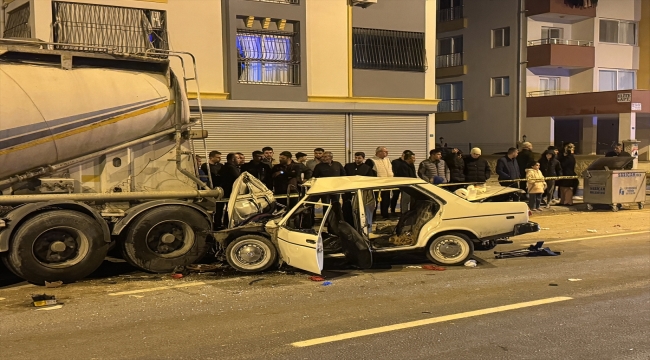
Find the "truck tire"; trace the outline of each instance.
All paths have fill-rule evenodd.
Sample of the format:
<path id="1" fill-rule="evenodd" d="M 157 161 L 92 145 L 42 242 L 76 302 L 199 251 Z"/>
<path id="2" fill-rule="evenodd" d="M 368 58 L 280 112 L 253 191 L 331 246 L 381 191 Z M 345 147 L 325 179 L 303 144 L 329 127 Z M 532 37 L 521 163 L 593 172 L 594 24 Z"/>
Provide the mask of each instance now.
<path id="1" fill-rule="evenodd" d="M 450 233 L 441 235 L 431 241 L 427 249 L 426 254 L 429 260 L 439 265 L 457 265 L 464 264 L 472 255 L 474 251 L 473 242 L 463 234 L 457 233 Z"/>
<path id="2" fill-rule="evenodd" d="M 3 263 L 18 276 L 34 284 L 43 285 L 45 281 L 62 281 L 66 283 L 74 282 L 88 276 L 101 265 L 108 251 L 109 243 L 105 241 L 101 225 L 93 218 L 80 212 L 68 210 L 54 210 L 38 214 L 22 223 L 13 236 L 9 251 L 3 255 Z"/>
<path id="3" fill-rule="evenodd" d="M 171 205 L 153 208 L 137 216 L 128 227 L 127 232 L 122 244 L 122 250 L 125 260 L 130 264 L 144 271 L 156 273 L 172 272 L 178 266 L 185 266 L 196 262 L 202 259 L 209 249 L 210 224 L 207 218 L 199 212 L 184 206 Z"/>
<path id="4" fill-rule="evenodd" d="M 275 264 L 277 260 L 277 250 L 271 241 L 263 236 L 249 234 L 251 235 L 242 235 L 231 242 L 226 249 L 226 257 L 229 265 L 239 271 L 252 273 L 264 271 Z"/>

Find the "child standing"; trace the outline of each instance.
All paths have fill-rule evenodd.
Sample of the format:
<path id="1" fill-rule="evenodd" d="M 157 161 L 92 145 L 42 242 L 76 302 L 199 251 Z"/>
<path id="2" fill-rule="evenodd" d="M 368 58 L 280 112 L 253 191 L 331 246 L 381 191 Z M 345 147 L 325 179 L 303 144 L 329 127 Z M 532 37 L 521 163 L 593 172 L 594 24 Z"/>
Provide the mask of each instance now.
<path id="1" fill-rule="evenodd" d="M 529 196 L 529 207 L 531 211 L 541 211 L 540 207 L 541 203 L 542 195 L 545 190 L 547 185 L 544 180 L 544 176 L 540 170 L 540 162 L 532 162 L 530 168 L 526 169 L 527 188 Z"/>

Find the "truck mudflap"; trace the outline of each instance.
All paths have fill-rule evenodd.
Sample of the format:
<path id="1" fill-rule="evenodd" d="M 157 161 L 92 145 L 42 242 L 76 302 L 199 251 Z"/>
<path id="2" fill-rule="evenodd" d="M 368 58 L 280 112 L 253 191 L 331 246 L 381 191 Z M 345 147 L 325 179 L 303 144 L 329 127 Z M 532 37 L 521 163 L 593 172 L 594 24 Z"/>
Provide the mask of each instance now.
<path id="1" fill-rule="evenodd" d="M 515 225 L 513 233 L 514 236 L 518 235 L 522 235 L 527 233 L 538 232 L 540 231 L 540 227 L 538 223 L 532 222 L 526 222 L 528 223 L 524 223 Z"/>

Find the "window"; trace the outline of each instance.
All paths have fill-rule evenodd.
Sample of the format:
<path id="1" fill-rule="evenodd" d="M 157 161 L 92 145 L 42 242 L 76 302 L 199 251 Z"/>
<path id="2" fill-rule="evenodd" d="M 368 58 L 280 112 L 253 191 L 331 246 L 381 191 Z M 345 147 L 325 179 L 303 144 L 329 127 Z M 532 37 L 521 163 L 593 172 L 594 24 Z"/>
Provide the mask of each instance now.
<path id="1" fill-rule="evenodd" d="M 31 28 L 29 24 L 30 14 L 30 9 L 29 2 L 23 5 L 10 12 L 7 17 L 3 37 L 6 38 L 10 37 L 27 38 L 31 38 Z"/>
<path id="2" fill-rule="evenodd" d="M 436 67 L 439 68 L 450 67 L 455 66 L 459 66 L 463 64 L 462 58 L 463 48 L 463 36 L 457 36 L 455 37 L 444 38 L 438 40 L 438 54 L 439 54 L 436 58 Z"/>
<path id="3" fill-rule="evenodd" d="M 558 77 L 540 77 L 540 90 L 546 94 L 550 95 L 556 93 L 559 89 L 560 91 L 560 78 Z"/>
<path id="4" fill-rule="evenodd" d="M 510 94 L 509 89 L 509 77 L 495 77 L 497 78 L 492 78 L 492 96 L 507 96 Z"/>
<path id="5" fill-rule="evenodd" d="M 440 0 L 438 5 L 440 5 L 438 18 L 440 22 L 450 21 L 458 19 L 463 18 L 463 0 Z"/>
<path id="6" fill-rule="evenodd" d="M 599 91 L 631 90 L 636 88 L 636 75 L 634 71 L 626 70 L 599 70 Z"/>
<path id="7" fill-rule="evenodd" d="M 423 72 L 427 70 L 427 65 L 424 41 L 424 33 L 361 28 L 353 28 L 353 68 L 360 69 L 390 70 L 399 71 L 414 71 Z"/>
<path id="8" fill-rule="evenodd" d="M 441 100 L 438 105 L 438 112 L 458 112 L 463 110 L 463 86 L 462 82 L 454 82 L 452 83 L 438 84 L 438 96 Z"/>
<path id="9" fill-rule="evenodd" d="M 492 30 L 492 48 L 505 47 L 510 46 L 510 27 L 506 27 Z"/>
<path id="10" fill-rule="evenodd" d="M 238 83 L 257 84 L 296 85 L 300 84 L 299 67 L 299 53 L 295 40 L 297 34 L 293 32 L 265 31 L 238 29 L 236 39 L 236 43 L 238 54 Z"/>
<path id="11" fill-rule="evenodd" d="M 541 39 L 562 39 L 563 35 L 563 29 L 561 28 L 547 27 L 542 27 L 542 30 Z"/>
<path id="12" fill-rule="evenodd" d="M 600 42 L 633 45 L 637 45 L 637 26 L 635 22 L 612 20 L 607 20 L 601 19 L 599 28 L 600 30 L 599 38 Z"/>
<path id="13" fill-rule="evenodd" d="M 57 43 L 70 44 L 79 44 L 102 47 L 121 53 L 143 53 L 148 50 L 155 49 L 168 49 L 168 45 L 166 25 L 166 12 L 154 10 L 64 2 L 55 0 L 52 4 L 53 10 L 53 41 Z M 57 49 L 82 50 L 89 49 L 82 46 L 71 46 L 57 46 Z"/>

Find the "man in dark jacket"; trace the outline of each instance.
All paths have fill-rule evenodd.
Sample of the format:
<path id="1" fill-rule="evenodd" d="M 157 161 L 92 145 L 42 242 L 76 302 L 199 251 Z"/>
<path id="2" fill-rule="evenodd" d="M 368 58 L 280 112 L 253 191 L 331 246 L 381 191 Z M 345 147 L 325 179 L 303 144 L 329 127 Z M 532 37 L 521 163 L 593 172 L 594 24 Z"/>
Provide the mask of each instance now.
<path id="1" fill-rule="evenodd" d="M 347 176 L 376 176 L 372 168 L 365 163 L 365 153 L 361 152 L 355 152 L 355 161 L 347 164 L 343 167 Z"/>
<path id="2" fill-rule="evenodd" d="M 460 183 L 465 182 L 463 153 L 459 149 L 453 148 L 449 153 L 445 159 L 445 161 L 448 166 L 450 170 L 450 183 Z M 445 187 L 449 191 L 454 191 L 463 186 L 461 185 L 455 186 Z"/>
<path id="3" fill-rule="evenodd" d="M 221 168 L 219 172 L 220 185 L 224 192 L 224 198 L 228 198 L 232 195 L 233 185 L 235 181 L 240 175 L 240 170 L 238 166 L 239 158 L 236 153 L 229 153 L 226 158 L 226 162 Z M 215 210 L 215 226 L 219 229 L 222 225 L 227 227 L 228 221 L 228 215 L 227 211 L 224 211 L 224 203 L 217 203 L 217 206 Z"/>
<path id="4" fill-rule="evenodd" d="M 520 169 L 516 160 L 519 151 L 515 148 L 509 148 L 506 156 L 499 158 L 497 162 L 496 171 L 498 175 L 498 180 L 514 180 L 520 178 Z M 500 182 L 501 186 L 512 187 L 519 187 L 516 182 Z"/>
<path id="5" fill-rule="evenodd" d="M 297 154 L 296 152 L 296 162 L 295 160 L 296 165 L 300 168 L 302 176 L 301 175 L 302 179 L 301 183 L 311 178 L 312 176 L 313 170 L 306 165 L 307 159 L 307 154 L 306 154 L 302 152 L 298 152 Z"/>
<path id="6" fill-rule="evenodd" d="M 401 159 L 397 162 L 393 162 L 393 172 L 396 177 L 402 177 L 417 178 L 417 173 L 414 164 L 416 160 L 415 155 L 413 152 L 410 151 L 403 154 L 403 159 Z M 400 212 L 403 214 L 409 210 L 411 206 L 411 199 L 410 195 L 403 191 L 401 191 L 400 202 Z"/>
<path id="7" fill-rule="evenodd" d="M 279 160 L 279 164 L 275 165 L 271 170 L 271 174 L 273 183 L 274 194 L 279 195 L 295 194 L 298 193 L 298 185 L 301 180 L 301 173 L 300 168 L 292 159 L 292 154 L 287 151 L 283 151 L 280 155 Z M 278 199 L 277 201 L 282 204 L 291 208 L 297 203 L 297 197 L 289 198 L 292 201 L 287 201 L 287 199 Z"/>
<path id="8" fill-rule="evenodd" d="M 218 151 L 210 151 L 208 158 L 208 162 L 201 165 L 200 168 L 206 175 L 209 173 L 212 180 L 212 187 L 220 187 L 219 181 L 220 183 L 219 172 L 223 166 L 220 162 L 221 158 L 221 153 Z M 207 169 L 209 165 L 209 170 Z M 209 183 L 206 184 L 210 185 Z"/>
<path id="9" fill-rule="evenodd" d="M 466 182 L 485 183 L 491 176 L 491 171 L 490 166 L 487 160 L 480 158 L 482 152 L 480 148 L 476 147 L 471 149 L 470 154 L 464 158 L 465 169 L 464 167 L 465 180 Z"/>
<path id="10" fill-rule="evenodd" d="M 632 155 L 625 151 L 623 151 L 623 147 L 621 143 L 619 143 L 615 146 L 614 150 L 609 152 L 605 154 L 605 157 L 632 157 Z M 630 161 L 625 167 L 624 169 L 628 170 L 632 169 L 634 163 Z"/>
<path id="11" fill-rule="evenodd" d="M 263 152 L 257 150 L 252 152 L 252 160 L 245 164 L 241 166 L 241 171 L 250 173 L 252 175 L 263 182 L 269 189 L 272 189 L 273 184 L 271 180 L 271 168 L 266 162 L 262 162 L 263 158 Z"/>
<path id="12" fill-rule="evenodd" d="M 410 167 L 409 163 L 405 161 L 406 155 L 415 155 L 412 151 L 408 150 L 404 150 L 400 158 L 396 159 L 391 162 L 393 171 L 395 177 L 408 177 L 409 171 L 408 167 Z M 391 201 L 390 206 L 391 212 L 391 216 L 395 217 L 396 216 L 395 212 L 397 205 L 401 192 L 400 190 L 393 190 L 391 196 Z M 413 166 L 413 171 L 415 171 L 414 164 Z"/>
<path id="13" fill-rule="evenodd" d="M 343 165 L 336 161 L 333 161 L 333 153 L 326 150 L 323 154 L 320 160 L 321 162 L 316 165 L 314 169 L 313 176 L 315 178 L 334 177 L 345 176 L 347 175 Z M 338 195 L 333 196 L 325 195 L 320 198 L 323 203 L 339 201 Z"/>
<path id="14" fill-rule="evenodd" d="M 516 160 L 520 171 L 519 178 L 522 179 L 526 178 L 526 170 L 530 164 L 536 162 L 533 152 L 532 153 L 533 147 L 530 142 L 525 142 L 521 144 L 522 150 L 518 154 Z M 527 190 L 527 182 L 523 181 L 519 183 L 519 187 L 523 190 Z M 527 194 L 522 197 L 527 198 Z"/>

